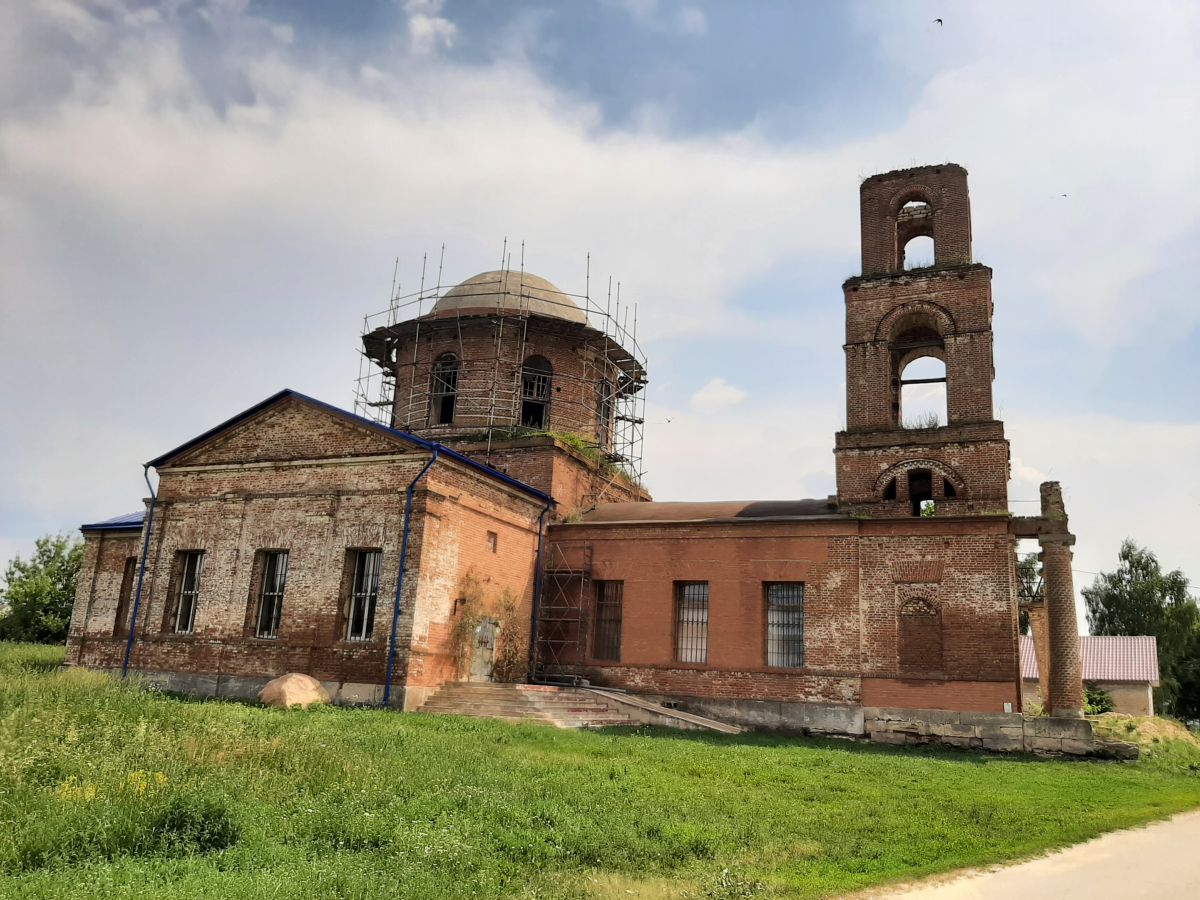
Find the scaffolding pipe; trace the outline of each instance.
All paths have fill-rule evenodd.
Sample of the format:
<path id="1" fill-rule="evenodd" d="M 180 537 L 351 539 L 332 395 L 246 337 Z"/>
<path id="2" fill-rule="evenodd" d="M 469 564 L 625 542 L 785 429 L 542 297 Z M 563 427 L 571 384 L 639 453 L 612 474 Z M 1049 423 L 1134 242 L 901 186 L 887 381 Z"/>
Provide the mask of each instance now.
<path id="1" fill-rule="evenodd" d="M 121 676 L 123 680 L 127 675 L 136 628 L 141 599 L 149 545 L 157 499 L 157 495 L 147 475 L 151 465 L 147 463 L 144 467 L 144 477 L 151 494 L 151 498 L 144 534 L 143 545 L 135 596 L 123 659 Z"/>

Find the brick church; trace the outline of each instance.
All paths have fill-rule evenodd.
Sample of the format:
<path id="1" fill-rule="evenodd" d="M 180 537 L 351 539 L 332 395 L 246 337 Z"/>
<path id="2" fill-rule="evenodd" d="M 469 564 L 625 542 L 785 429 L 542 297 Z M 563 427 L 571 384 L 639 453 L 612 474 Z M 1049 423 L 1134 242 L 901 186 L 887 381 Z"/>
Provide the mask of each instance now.
<path id="1" fill-rule="evenodd" d="M 366 331 L 363 352 L 390 388 L 383 422 L 284 390 L 146 464 L 159 478 L 142 512 L 83 526 L 85 557 L 68 642 L 68 664 L 138 675 L 171 689 L 206 695 L 251 696 L 272 677 L 297 670 L 317 677 L 338 701 L 418 709 L 446 683 L 492 680 L 598 684 L 746 725 L 861 733 L 864 708 L 1012 713 L 1021 711 L 1016 541 L 1036 538 L 1042 550 L 1044 597 L 1029 608 L 1048 677 L 1048 708 L 1061 717 L 1080 715 L 1082 693 L 1068 523 L 1057 483 L 1043 484 L 1041 515 L 1015 518 L 1008 513 L 1009 444 L 993 409 L 992 270 L 972 259 L 967 172 L 947 163 L 871 176 L 860 186 L 862 273 L 845 281 L 846 427 L 834 436 L 837 494 L 828 498 L 717 502 L 653 502 L 622 453 L 620 430 L 641 425 L 629 402 L 643 396 L 647 369 L 622 332 L 600 327 L 591 309 L 529 272 L 488 271 L 437 295 L 431 309 Z M 944 384 L 945 421 L 913 421 L 904 414 L 906 387 Z M 904 248 L 914 236 L 933 239 L 933 265 L 906 269 Z M 905 372 L 915 360 L 934 361 L 939 376 L 915 379 Z"/>

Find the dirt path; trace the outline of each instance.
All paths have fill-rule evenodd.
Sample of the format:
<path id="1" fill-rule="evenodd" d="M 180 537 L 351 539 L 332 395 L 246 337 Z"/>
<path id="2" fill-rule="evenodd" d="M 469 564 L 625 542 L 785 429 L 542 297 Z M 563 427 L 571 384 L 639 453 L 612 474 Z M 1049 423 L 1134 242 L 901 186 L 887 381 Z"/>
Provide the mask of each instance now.
<path id="1" fill-rule="evenodd" d="M 1021 900 L 1093 900 L 1148 898 L 1171 898 L 1200 897 L 1200 811 L 1193 811 L 1146 827 L 1111 833 L 1042 858 L 1005 868 L 969 872 L 859 896 L 881 898 L 928 898 L 932 900 L 989 900 L 993 898 L 1017 898 Z"/>

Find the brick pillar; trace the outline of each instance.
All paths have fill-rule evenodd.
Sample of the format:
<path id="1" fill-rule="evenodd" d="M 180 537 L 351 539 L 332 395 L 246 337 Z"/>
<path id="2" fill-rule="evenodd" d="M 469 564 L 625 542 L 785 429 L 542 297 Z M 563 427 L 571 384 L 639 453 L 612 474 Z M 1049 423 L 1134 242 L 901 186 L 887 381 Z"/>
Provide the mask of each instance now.
<path id="1" fill-rule="evenodd" d="M 1045 707 L 1052 716 L 1082 718 L 1084 702 L 1079 638 L 1071 564 L 1074 536 L 1070 534 L 1060 487 L 1056 481 L 1041 484 L 1042 516 L 1049 528 L 1040 538 L 1045 604 L 1048 622 L 1050 670 L 1049 685 L 1050 695 Z"/>
<path id="2" fill-rule="evenodd" d="M 1049 638 L 1045 602 L 1031 603 L 1024 608 L 1028 615 L 1039 675 L 1039 683 L 1043 709 L 1050 710 L 1050 679 L 1051 661 L 1049 649 Z"/>

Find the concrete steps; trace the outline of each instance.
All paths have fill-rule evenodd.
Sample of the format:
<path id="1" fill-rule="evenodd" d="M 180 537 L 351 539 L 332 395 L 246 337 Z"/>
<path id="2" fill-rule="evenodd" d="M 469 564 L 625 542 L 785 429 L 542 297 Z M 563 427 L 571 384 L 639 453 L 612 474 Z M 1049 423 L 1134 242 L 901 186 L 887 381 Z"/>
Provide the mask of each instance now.
<path id="1" fill-rule="evenodd" d="M 743 729 L 729 724 L 665 707 L 655 702 L 622 692 L 597 688 L 479 682 L 458 682 L 444 685 L 419 708 L 418 712 L 493 718 L 515 722 L 533 722 L 565 728 L 592 728 L 648 724 L 729 734 L 739 734 Z"/>
<path id="2" fill-rule="evenodd" d="M 622 712 L 619 707 L 602 698 L 577 689 L 527 685 L 461 682 L 444 685 L 419 708 L 418 712 L 495 718 L 508 721 L 550 724 L 564 728 L 586 728 L 637 725 L 637 721 Z"/>

